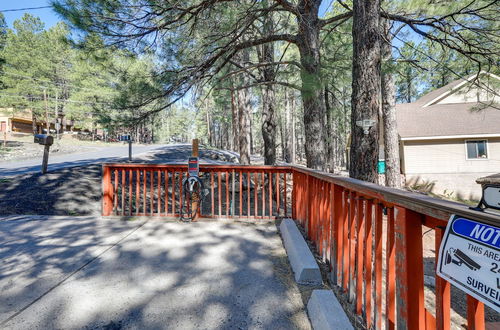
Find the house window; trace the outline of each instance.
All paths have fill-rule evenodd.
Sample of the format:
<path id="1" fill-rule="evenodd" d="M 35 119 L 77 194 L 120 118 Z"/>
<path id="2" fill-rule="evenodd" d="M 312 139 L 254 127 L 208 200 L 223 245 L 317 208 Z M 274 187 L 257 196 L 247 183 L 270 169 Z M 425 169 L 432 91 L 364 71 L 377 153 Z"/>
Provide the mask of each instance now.
<path id="1" fill-rule="evenodd" d="M 487 151 L 487 140 L 468 140 L 470 141 L 466 141 L 467 157 L 467 159 L 486 159 L 488 158 Z"/>

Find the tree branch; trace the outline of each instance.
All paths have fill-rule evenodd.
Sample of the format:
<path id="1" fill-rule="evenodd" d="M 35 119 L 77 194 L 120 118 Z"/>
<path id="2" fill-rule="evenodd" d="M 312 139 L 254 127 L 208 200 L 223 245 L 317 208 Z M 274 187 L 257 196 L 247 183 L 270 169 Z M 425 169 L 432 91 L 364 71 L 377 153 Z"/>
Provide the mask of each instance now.
<path id="1" fill-rule="evenodd" d="M 214 89 L 222 90 L 226 90 L 235 91 L 259 86 L 268 85 L 279 85 L 295 89 L 300 91 L 301 90 L 300 86 L 286 82 L 274 81 L 260 81 L 245 86 L 233 87 L 235 88 L 225 87 L 216 88 Z"/>
<path id="2" fill-rule="evenodd" d="M 279 4 L 287 11 L 294 14 L 295 16 L 299 16 L 300 14 L 299 10 L 298 10 L 297 6 L 293 5 L 293 4 L 286 0 L 274 0 L 275 2 Z"/>
<path id="3" fill-rule="evenodd" d="M 319 23 L 320 27 L 324 27 L 324 26 L 338 21 L 342 21 L 352 17 L 352 11 L 351 11 L 341 14 L 337 15 L 328 19 L 322 20 L 320 18 Z"/>

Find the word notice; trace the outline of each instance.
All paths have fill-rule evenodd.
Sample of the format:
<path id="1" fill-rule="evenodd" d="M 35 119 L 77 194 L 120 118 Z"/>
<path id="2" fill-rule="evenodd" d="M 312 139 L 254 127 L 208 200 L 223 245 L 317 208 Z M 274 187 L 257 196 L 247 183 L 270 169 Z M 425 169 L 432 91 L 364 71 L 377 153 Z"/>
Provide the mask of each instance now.
<path id="1" fill-rule="evenodd" d="M 440 247 L 437 271 L 437 275 L 448 281 L 468 294 L 500 313 L 500 228 L 461 217 L 453 215 L 448 223 L 445 234 Z"/>

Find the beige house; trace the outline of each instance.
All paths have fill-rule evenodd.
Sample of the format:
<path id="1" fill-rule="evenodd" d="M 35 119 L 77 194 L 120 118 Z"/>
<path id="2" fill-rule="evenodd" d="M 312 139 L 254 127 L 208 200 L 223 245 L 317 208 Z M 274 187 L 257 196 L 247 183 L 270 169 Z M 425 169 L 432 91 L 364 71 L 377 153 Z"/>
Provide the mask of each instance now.
<path id="1" fill-rule="evenodd" d="M 7 134 L 16 133 L 33 133 L 32 124 L 32 115 L 30 110 L 16 111 L 10 109 L 0 108 L 0 132 L 6 132 Z"/>
<path id="2" fill-rule="evenodd" d="M 0 135 L 5 131 L 8 135 L 20 133 L 23 134 L 33 134 L 33 124 L 32 113 L 30 109 L 15 110 L 11 108 L 0 108 Z M 60 115 L 59 120 L 61 124 L 60 132 L 69 131 L 80 131 L 80 129 L 74 127 L 75 123 L 71 120 L 69 120 Z M 43 116 L 37 120 L 36 127 L 37 132 L 41 133 L 46 131 L 46 122 L 44 121 L 45 117 Z M 51 117 L 50 126 L 51 133 L 55 130 L 56 126 L 55 120 Z"/>
<path id="3" fill-rule="evenodd" d="M 476 179 L 500 172 L 500 77 L 487 73 L 481 73 L 464 79 L 460 79 L 425 95 L 415 102 L 397 105 L 397 121 L 401 144 L 401 166 L 407 185 L 441 194 L 467 199 L 479 199 L 481 195 L 481 187 L 476 183 Z"/>

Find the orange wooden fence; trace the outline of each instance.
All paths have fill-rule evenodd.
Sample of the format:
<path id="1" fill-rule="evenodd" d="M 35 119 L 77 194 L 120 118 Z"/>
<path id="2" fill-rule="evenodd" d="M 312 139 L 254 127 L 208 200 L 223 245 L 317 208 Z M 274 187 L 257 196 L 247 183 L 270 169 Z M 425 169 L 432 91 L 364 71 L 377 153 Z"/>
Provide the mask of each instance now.
<path id="1" fill-rule="evenodd" d="M 201 218 L 216 218 L 214 217 L 268 219 L 280 217 L 287 217 L 291 212 L 291 176 L 292 170 L 288 167 L 253 166 L 200 165 L 200 177 L 204 183 L 207 194 L 202 204 L 201 213 Z M 183 201 L 182 180 L 187 176 L 187 165 L 112 164 L 105 164 L 103 168 L 103 215 L 179 217 Z"/>
<path id="2" fill-rule="evenodd" d="M 319 255 L 330 265 L 336 284 L 351 303 L 354 312 L 361 317 L 366 328 L 387 329 L 450 329 L 452 304 L 450 283 L 435 275 L 434 309 L 425 305 L 424 286 L 424 249 L 432 254 L 427 263 L 437 265 L 437 254 L 448 220 L 452 213 L 498 226 L 500 222 L 500 217 L 471 210 L 461 204 L 439 200 L 423 195 L 389 188 L 349 178 L 336 176 L 300 167 L 293 167 L 293 205 L 292 216 L 304 229 L 307 236 L 314 244 Z M 473 298 L 463 295 L 467 305 L 467 329 L 485 329 L 484 305 Z M 430 247 L 423 247 L 423 228 L 434 233 L 434 244 Z"/>
<path id="3" fill-rule="evenodd" d="M 266 219 L 292 216 L 304 230 L 308 238 L 314 245 L 319 256 L 330 266 L 335 282 L 352 306 L 353 311 L 360 316 L 366 328 L 450 329 L 452 301 L 450 284 L 435 275 L 434 308 L 426 307 L 424 292 L 424 250 L 428 264 L 436 264 L 439 247 L 450 215 L 455 214 L 498 226 L 500 217 L 471 210 L 463 205 L 330 174 L 295 166 L 258 166 L 200 165 L 200 172 L 208 190 L 201 216 L 209 218 L 239 218 Z M 103 166 L 103 215 L 135 215 L 178 216 L 182 198 L 180 183 L 188 170 L 186 165 L 109 164 Z M 467 329 L 485 329 L 484 305 L 467 295 Z M 423 245 L 423 229 L 434 233 L 434 244 L 430 248 Z"/>

